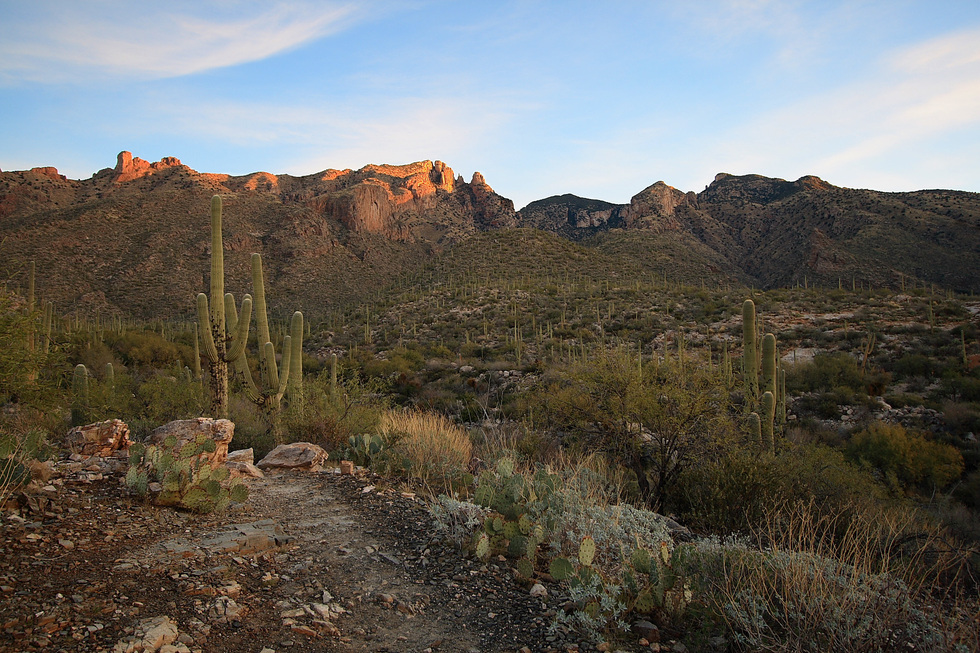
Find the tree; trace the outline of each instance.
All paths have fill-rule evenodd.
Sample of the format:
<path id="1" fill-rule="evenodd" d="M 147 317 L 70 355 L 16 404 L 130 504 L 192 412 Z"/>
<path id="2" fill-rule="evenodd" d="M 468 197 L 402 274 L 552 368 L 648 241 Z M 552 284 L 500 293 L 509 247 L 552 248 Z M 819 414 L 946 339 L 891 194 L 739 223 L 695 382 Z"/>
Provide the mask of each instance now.
<path id="1" fill-rule="evenodd" d="M 662 509 L 683 469 L 726 439 L 734 430 L 728 411 L 728 394 L 722 382 L 707 367 L 689 363 L 685 366 L 669 361 L 648 364 L 641 370 L 635 357 L 614 350 L 564 369 L 537 393 L 534 402 L 538 415 L 554 429 L 578 441 L 588 449 L 603 451 L 614 461 L 633 471 L 636 475 L 641 495 L 654 510 Z"/>

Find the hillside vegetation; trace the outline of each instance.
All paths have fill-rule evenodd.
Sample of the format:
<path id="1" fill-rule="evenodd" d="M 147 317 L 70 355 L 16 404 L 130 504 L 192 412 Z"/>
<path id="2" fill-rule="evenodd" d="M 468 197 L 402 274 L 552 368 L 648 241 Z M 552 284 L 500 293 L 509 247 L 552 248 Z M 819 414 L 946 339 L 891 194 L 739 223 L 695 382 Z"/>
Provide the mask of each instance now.
<path id="1" fill-rule="evenodd" d="M 348 223 L 330 223 L 308 196 L 304 210 L 264 192 L 255 180 L 219 181 L 228 200 L 223 242 L 210 240 L 203 201 L 175 193 L 169 207 L 188 211 L 181 225 L 143 252 L 133 244 L 132 255 L 161 267 L 95 302 L 106 312 L 63 310 L 50 297 L 77 283 L 96 289 L 114 265 L 92 256 L 87 267 L 28 265 L 9 257 L 10 281 L 0 296 L 1 504 L 27 490 L 35 460 L 65 455 L 67 427 L 108 418 L 124 419 L 138 438 L 166 421 L 226 410 L 236 426 L 234 448 L 254 447 L 259 456 L 285 441 L 308 441 L 425 494 L 438 533 L 474 562 L 506 561 L 518 586 L 544 585 L 567 600 L 551 618 L 555 634 L 637 651 L 661 636 L 681 640 L 689 650 L 976 650 L 980 562 L 980 298 L 925 279 L 940 272 L 895 275 L 870 248 L 849 250 L 879 227 L 884 244 L 893 236 L 877 217 L 854 228 L 802 210 L 792 215 L 811 227 L 806 257 L 793 259 L 800 241 L 775 225 L 793 203 L 825 193 L 857 198 L 812 177 L 795 182 L 722 176 L 700 196 L 655 184 L 626 209 L 585 202 L 578 209 L 605 212 L 620 225 L 571 238 L 507 222 L 517 215 L 478 178 L 448 186 L 446 167 L 429 162 L 409 171 L 379 166 L 336 191 L 327 176 L 281 189 L 321 188 L 322 206 L 346 200 Z M 204 178 L 177 166 L 119 183 L 109 175 L 127 175 L 124 162 L 105 174 L 97 210 L 58 209 L 34 222 L 9 209 L 10 249 L 24 255 L 42 231 L 48 243 L 72 220 L 86 220 L 102 258 L 116 250 L 96 230 L 118 237 L 139 232 L 126 215 L 154 195 L 150 184 L 184 178 L 201 198 Z M 231 369 L 227 404 L 215 400 L 216 358 L 194 314 L 195 294 L 209 290 L 212 241 L 223 251 L 225 288 L 236 295 L 227 332 L 254 306 L 247 340 L 214 331 Z M 412 195 L 398 178 L 433 184 L 405 213 L 365 213 L 353 199 L 383 181 L 393 199 Z M 961 206 L 971 195 L 941 194 L 965 244 L 949 253 L 967 259 L 977 242 Z M 312 224 L 329 229 L 342 264 L 323 271 Z M 145 185 L 119 214 L 108 215 L 109 183 Z M 941 220 L 934 197 L 916 220 L 932 239 Z M 428 238 L 416 230 L 429 209 L 440 215 Z M 263 285 L 254 282 L 254 247 L 265 266 Z M 195 256 L 180 258 L 180 243 L 198 242 Z M 285 216 L 292 216 L 293 240 L 282 235 Z M 277 387 L 270 365 L 290 379 Z M 925 194 L 908 194 L 905 207 L 925 200 Z M 257 298 L 268 293 L 268 317 Z"/>

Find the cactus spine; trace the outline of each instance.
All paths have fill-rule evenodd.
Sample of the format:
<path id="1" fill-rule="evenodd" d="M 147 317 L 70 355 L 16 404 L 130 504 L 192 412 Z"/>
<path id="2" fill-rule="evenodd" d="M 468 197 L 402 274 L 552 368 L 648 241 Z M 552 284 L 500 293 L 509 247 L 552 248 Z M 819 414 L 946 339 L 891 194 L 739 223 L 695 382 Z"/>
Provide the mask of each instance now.
<path id="1" fill-rule="evenodd" d="M 759 394 L 758 369 L 756 339 L 756 315 L 755 304 L 750 298 L 743 303 L 743 381 L 745 385 L 745 401 L 749 409 L 753 410 L 757 406 Z"/>
<path id="2" fill-rule="evenodd" d="M 197 297 L 199 323 L 211 328 L 202 328 L 205 351 L 208 358 L 210 397 L 213 411 L 219 418 L 228 418 L 228 363 L 237 361 L 243 357 L 248 334 L 252 304 L 251 296 L 246 295 L 242 301 L 241 319 L 237 321 L 235 333 L 230 338 L 226 333 L 226 304 L 234 305 L 234 295 L 224 293 L 222 225 L 222 204 L 220 196 L 212 196 L 211 208 L 212 247 L 211 252 L 210 311 L 208 296 L 201 292 Z"/>

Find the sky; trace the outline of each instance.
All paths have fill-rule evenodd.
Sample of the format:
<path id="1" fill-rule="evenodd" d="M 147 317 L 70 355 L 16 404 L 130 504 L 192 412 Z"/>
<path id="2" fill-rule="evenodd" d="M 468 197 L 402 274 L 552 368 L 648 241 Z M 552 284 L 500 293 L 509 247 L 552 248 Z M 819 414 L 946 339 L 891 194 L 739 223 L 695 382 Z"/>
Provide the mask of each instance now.
<path id="1" fill-rule="evenodd" d="M 702 191 L 718 173 L 758 174 L 792 180 L 812 173 L 838 186 L 893 191 L 948 188 L 980 192 L 980 3 L 975 0 L 798 1 L 790 0 L 478 0 L 238 1 L 0 0 L 0 170 L 53 166 L 73 180 L 87 178 L 114 163 L 123 149 L 152 162 L 171 155 L 197 171 L 241 175 L 259 171 L 297 175 L 376 164 L 440 159 L 468 180 L 479 170 L 494 189 L 520 206 L 562 192 L 622 203 L 659 179 L 684 191 Z"/>

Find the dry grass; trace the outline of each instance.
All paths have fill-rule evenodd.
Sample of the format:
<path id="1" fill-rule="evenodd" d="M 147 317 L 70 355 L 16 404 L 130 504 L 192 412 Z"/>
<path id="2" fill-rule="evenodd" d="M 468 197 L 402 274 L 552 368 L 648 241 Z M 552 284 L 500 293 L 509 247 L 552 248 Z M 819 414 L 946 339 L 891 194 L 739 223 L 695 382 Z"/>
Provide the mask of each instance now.
<path id="1" fill-rule="evenodd" d="M 389 410 L 382 414 L 378 430 L 391 452 L 403 457 L 409 474 L 422 480 L 424 484 L 445 485 L 449 479 L 456 478 L 465 470 L 472 456 L 473 446 L 467 433 L 442 415 L 415 410 Z"/>
<path id="2" fill-rule="evenodd" d="M 722 611 L 730 629 L 752 650 L 769 651 L 839 650 L 858 651 L 896 650 L 910 646 L 916 650 L 951 651 L 954 644 L 976 646 L 975 602 L 964 603 L 949 595 L 939 596 L 962 563 L 938 533 L 923 530 L 910 510 L 857 511 L 846 519 L 823 516 L 809 505 L 770 513 L 755 537 L 768 545 L 762 550 L 732 547 L 721 555 L 723 570 L 712 581 L 722 600 Z"/>

